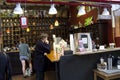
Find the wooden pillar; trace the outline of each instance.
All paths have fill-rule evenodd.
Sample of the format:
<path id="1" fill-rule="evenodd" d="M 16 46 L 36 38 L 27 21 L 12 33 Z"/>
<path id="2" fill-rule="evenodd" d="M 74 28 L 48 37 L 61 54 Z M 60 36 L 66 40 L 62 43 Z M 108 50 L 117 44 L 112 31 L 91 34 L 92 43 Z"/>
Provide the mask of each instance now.
<path id="1" fill-rule="evenodd" d="M 77 6 L 75 5 L 70 5 L 70 10 L 69 8 L 70 15 L 70 19 L 69 23 L 70 25 L 79 24 L 76 22 L 77 18 L 77 11 L 78 13 Z"/>

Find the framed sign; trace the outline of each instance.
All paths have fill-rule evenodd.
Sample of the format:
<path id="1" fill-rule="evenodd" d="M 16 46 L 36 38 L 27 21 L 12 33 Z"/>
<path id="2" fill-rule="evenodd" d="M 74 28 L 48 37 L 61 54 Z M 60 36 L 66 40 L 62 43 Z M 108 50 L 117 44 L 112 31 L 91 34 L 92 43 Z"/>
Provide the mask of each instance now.
<path id="1" fill-rule="evenodd" d="M 21 29 L 22 28 L 27 28 L 28 26 L 28 21 L 27 17 L 23 16 L 20 18 Z"/>
<path id="2" fill-rule="evenodd" d="M 83 51 L 92 51 L 92 42 L 91 38 L 90 33 L 75 33 L 74 36 L 74 40 L 75 50 L 77 50 L 76 52 L 80 50 L 77 49 L 83 48 L 82 49 L 84 48 L 85 50 Z"/>

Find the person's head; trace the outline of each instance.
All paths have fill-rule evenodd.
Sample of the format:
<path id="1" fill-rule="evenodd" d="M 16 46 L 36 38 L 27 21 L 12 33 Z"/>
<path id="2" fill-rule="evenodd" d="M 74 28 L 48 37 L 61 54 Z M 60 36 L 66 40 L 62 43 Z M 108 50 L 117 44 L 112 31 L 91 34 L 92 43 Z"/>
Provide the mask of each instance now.
<path id="1" fill-rule="evenodd" d="M 25 43 L 25 38 L 21 37 L 23 38 L 20 38 L 20 43 Z"/>
<path id="2" fill-rule="evenodd" d="M 40 37 L 38 38 L 43 41 L 47 40 L 48 36 L 49 35 L 45 33 L 41 33 Z"/>

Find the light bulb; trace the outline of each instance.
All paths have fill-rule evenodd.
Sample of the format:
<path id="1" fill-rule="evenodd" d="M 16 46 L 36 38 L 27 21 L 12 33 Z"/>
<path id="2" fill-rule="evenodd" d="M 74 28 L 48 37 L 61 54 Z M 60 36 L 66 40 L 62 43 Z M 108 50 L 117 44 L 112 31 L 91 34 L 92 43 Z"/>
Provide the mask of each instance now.
<path id="1" fill-rule="evenodd" d="M 30 28 L 26 28 L 26 31 L 29 32 L 30 32 Z"/>
<path id="2" fill-rule="evenodd" d="M 10 33 L 10 29 L 8 28 L 6 31 L 6 33 L 10 34 L 8 33 Z"/>
<path id="3" fill-rule="evenodd" d="M 53 25 L 51 23 L 50 28 L 51 29 L 53 29 Z"/>
<path id="4" fill-rule="evenodd" d="M 54 24 L 55 26 L 59 26 L 59 23 L 57 19 Z"/>

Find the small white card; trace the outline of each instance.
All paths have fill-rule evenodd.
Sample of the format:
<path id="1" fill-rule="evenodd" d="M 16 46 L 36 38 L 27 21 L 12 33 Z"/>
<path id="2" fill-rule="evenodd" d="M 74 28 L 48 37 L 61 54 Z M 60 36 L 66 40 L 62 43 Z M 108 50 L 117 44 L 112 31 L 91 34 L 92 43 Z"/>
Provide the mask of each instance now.
<path id="1" fill-rule="evenodd" d="M 105 46 L 104 45 L 100 45 L 99 49 L 102 50 L 106 49 L 105 48 Z"/>

